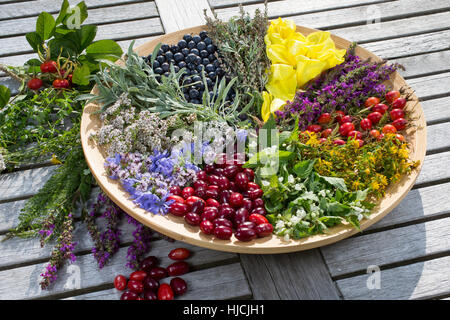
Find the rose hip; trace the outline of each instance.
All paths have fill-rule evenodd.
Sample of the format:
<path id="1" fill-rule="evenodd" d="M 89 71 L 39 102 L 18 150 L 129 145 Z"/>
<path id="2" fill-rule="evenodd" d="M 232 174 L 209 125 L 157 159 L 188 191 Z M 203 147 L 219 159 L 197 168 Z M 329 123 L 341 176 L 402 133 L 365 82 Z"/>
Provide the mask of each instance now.
<path id="1" fill-rule="evenodd" d="M 178 248 L 171 250 L 169 254 L 168 255 L 169 258 L 173 260 L 183 260 L 189 258 L 190 254 L 190 252 L 188 249 L 184 248 Z"/>
<path id="2" fill-rule="evenodd" d="M 161 267 L 155 267 L 151 269 L 149 274 L 150 276 L 151 277 L 157 280 L 159 280 L 164 278 L 167 276 L 167 272 L 165 268 Z"/>
<path id="3" fill-rule="evenodd" d="M 208 235 L 213 234 L 214 230 L 214 226 L 212 222 L 208 220 L 202 220 L 200 224 L 200 230 L 204 233 Z"/>
<path id="4" fill-rule="evenodd" d="M 199 216 L 198 214 L 191 212 L 190 212 L 186 214 L 184 218 L 187 224 L 194 226 L 198 226 L 200 224 L 201 220 L 200 214 Z"/>
<path id="5" fill-rule="evenodd" d="M 215 228 L 214 233 L 215 237 L 222 240 L 229 240 L 231 237 L 233 233 L 232 230 L 232 228 L 227 226 L 222 225 Z"/>
<path id="6" fill-rule="evenodd" d="M 141 282 L 147 277 L 148 273 L 142 270 L 138 270 L 130 274 L 130 280 L 134 280 L 140 282 Z"/>
<path id="7" fill-rule="evenodd" d="M 116 289 L 120 291 L 124 290 L 127 286 L 127 281 L 126 277 L 122 275 L 119 275 L 115 277 L 114 281 L 114 285 Z"/>
<path id="8" fill-rule="evenodd" d="M 189 272 L 189 264 L 184 261 L 177 261 L 179 262 L 175 262 L 168 266 L 167 269 L 169 276 L 177 276 L 182 275 L 188 272 Z"/>
<path id="9" fill-rule="evenodd" d="M 157 266 L 159 262 L 158 258 L 157 258 L 154 256 L 149 256 L 142 261 L 139 268 L 149 273 L 151 269 Z"/>
<path id="10" fill-rule="evenodd" d="M 170 281 L 170 285 L 173 291 L 176 295 L 183 295 L 187 290 L 187 284 L 182 278 L 176 277 Z"/>
<path id="11" fill-rule="evenodd" d="M 269 223 L 262 223 L 264 224 L 260 224 L 254 228 L 259 238 L 260 237 L 265 237 L 271 235 L 273 231 L 273 226 Z"/>

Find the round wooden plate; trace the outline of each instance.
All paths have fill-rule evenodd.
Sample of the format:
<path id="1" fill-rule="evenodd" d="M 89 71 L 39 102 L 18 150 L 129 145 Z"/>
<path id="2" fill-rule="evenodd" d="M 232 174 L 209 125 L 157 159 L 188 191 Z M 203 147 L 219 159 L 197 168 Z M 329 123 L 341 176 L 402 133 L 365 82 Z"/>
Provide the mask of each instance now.
<path id="1" fill-rule="evenodd" d="M 128 193 L 124 191 L 117 181 L 109 179 L 105 171 L 104 164 L 106 156 L 103 150 L 89 137 L 100 129 L 101 125 L 99 117 L 91 112 L 98 110 L 99 106 L 93 103 L 86 105 L 82 116 L 81 129 L 81 140 L 87 162 L 95 178 L 105 193 L 126 212 L 137 220 L 155 230 L 172 238 L 195 245 L 216 250 L 253 254 L 267 254 L 291 252 L 305 250 L 330 244 L 356 234 L 357 230 L 347 224 L 339 225 L 329 229 L 328 233 L 308 237 L 300 240 L 293 240 L 285 241 L 281 238 L 274 235 L 249 242 L 240 242 L 234 236 L 229 240 L 221 240 L 202 234 L 197 227 L 193 227 L 186 224 L 183 219 L 169 214 L 165 216 L 151 214 L 140 208 L 130 200 Z M 422 108 L 418 102 L 417 96 L 411 95 L 415 101 L 408 102 L 407 108 L 413 109 L 411 116 L 414 126 L 406 131 L 405 136 L 410 144 L 410 159 L 415 160 L 420 160 L 420 166 L 396 184 L 389 187 L 384 198 L 380 200 L 370 217 L 361 221 L 361 230 L 365 229 L 378 221 L 390 212 L 406 195 L 412 187 L 420 171 L 424 160 L 426 149 L 426 123 Z M 135 49 L 141 56 L 148 56 L 159 42 L 170 44 L 176 44 L 184 34 L 191 33 L 197 34 L 204 29 L 203 25 L 165 35 L 144 44 Z M 401 87 L 408 87 L 405 81 L 399 74 L 394 73 L 388 83 L 397 89 Z M 358 46 L 355 53 L 363 59 L 370 58 L 380 62 L 380 58 L 368 51 Z M 338 48 L 348 48 L 351 42 L 336 36 L 331 35 Z M 306 35 L 318 30 L 298 26 L 296 30 Z M 96 93 L 96 87 L 92 91 Z"/>

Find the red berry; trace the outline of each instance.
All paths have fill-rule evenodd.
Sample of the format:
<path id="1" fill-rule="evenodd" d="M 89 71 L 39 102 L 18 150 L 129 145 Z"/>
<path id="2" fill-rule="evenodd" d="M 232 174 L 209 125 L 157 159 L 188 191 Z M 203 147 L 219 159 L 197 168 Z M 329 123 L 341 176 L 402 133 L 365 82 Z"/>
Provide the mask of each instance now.
<path id="1" fill-rule="evenodd" d="M 353 119 L 352 118 L 350 115 L 345 115 L 347 116 L 342 117 L 341 122 L 341 124 L 346 123 L 351 123 Z"/>
<path id="2" fill-rule="evenodd" d="M 122 275 L 119 275 L 115 277 L 114 281 L 114 285 L 116 289 L 121 291 L 125 289 L 127 286 L 127 281 L 126 277 Z"/>
<path id="3" fill-rule="evenodd" d="M 174 200 L 176 203 L 180 203 L 184 204 L 185 202 L 185 201 L 181 196 L 175 195 L 170 195 L 167 199 L 166 201 Z"/>
<path id="4" fill-rule="evenodd" d="M 155 256 L 149 256 L 142 261 L 140 265 L 140 269 L 145 271 L 150 274 L 150 270 L 154 267 L 158 265 L 159 261 Z"/>
<path id="5" fill-rule="evenodd" d="M 403 109 L 406 105 L 407 100 L 404 98 L 397 98 L 399 99 L 394 100 L 392 104 L 392 108 L 395 109 Z"/>
<path id="6" fill-rule="evenodd" d="M 156 292 L 159 287 L 159 282 L 155 279 L 150 276 L 148 276 L 144 279 L 143 283 L 144 287 L 144 292 L 147 291 L 151 291 Z"/>
<path id="7" fill-rule="evenodd" d="M 262 198 L 258 198 L 258 199 L 253 200 L 253 207 L 264 207 L 264 200 Z"/>
<path id="8" fill-rule="evenodd" d="M 237 187 L 242 190 L 246 190 L 249 180 L 248 176 L 243 172 L 239 172 L 235 177 L 234 181 Z"/>
<path id="9" fill-rule="evenodd" d="M 252 213 L 249 217 L 249 221 L 253 222 L 257 225 L 264 223 L 268 223 L 268 221 L 266 217 L 260 214 L 254 213 Z"/>
<path id="10" fill-rule="evenodd" d="M 332 129 L 330 128 L 323 130 L 321 134 L 321 137 L 324 138 L 328 138 L 332 133 Z"/>
<path id="11" fill-rule="evenodd" d="M 185 187 L 182 191 L 182 197 L 185 199 L 189 198 L 189 197 L 194 195 L 194 188 L 190 187 Z"/>
<path id="12" fill-rule="evenodd" d="M 187 284 L 182 278 L 176 277 L 170 281 L 170 285 L 173 291 L 176 295 L 183 295 L 187 290 Z"/>
<path id="13" fill-rule="evenodd" d="M 134 272 L 130 274 L 130 280 L 134 280 L 140 282 L 141 282 L 147 277 L 148 273 L 142 270 L 139 270 Z"/>
<path id="14" fill-rule="evenodd" d="M 342 111 L 336 111 L 336 113 L 335 118 L 338 123 L 341 123 L 342 117 L 346 116 L 344 115 L 346 114 Z"/>
<path id="15" fill-rule="evenodd" d="M 205 206 L 205 202 L 201 201 L 195 201 L 197 202 L 193 203 L 190 209 L 190 213 L 191 212 L 198 214 L 202 214 L 204 210 Z"/>
<path id="16" fill-rule="evenodd" d="M 316 124 L 312 124 L 307 127 L 307 130 L 315 133 L 319 133 L 322 129 L 322 127 L 321 126 Z"/>
<path id="17" fill-rule="evenodd" d="M 372 127 L 372 123 L 370 119 L 369 118 L 365 118 L 361 120 L 360 125 L 363 130 L 370 130 Z"/>
<path id="18" fill-rule="evenodd" d="M 378 112 L 383 115 L 389 108 L 387 105 L 383 104 L 379 103 L 381 104 L 378 104 L 372 107 L 371 110 L 373 112 Z"/>
<path id="19" fill-rule="evenodd" d="M 143 283 L 139 281 L 134 280 L 130 280 L 127 285 L 128 289 L 133 292 L 139 294 L 143 292 L 144 290 Z"/>
<path id="20" fill-rule="evenodd" d="M 169 284 L 164 283 L 162 284 L 161 284 L 158 290 L 157 297 L 158 295 L 158 300 L 173 300 L 174 298 L 174 293 L 172 289 Z"/>
<path id="21" fill-rule="evenodd" d="M 225 205 L 227 206 L 221 206 L 219 209 L 218 218 L 232 219 L 233 218 L 235 214 L 235 210 L 228 204 Z"/>
<path id="22" fill-rule="evenodd" d="M 53 87 L 57 89 L 66 89 L 70 87 L 70 84 L 68 80 L 66 79 L 55 79 L 53 82 Z"/>
<path id="23" fill-rule="evenodd" d="M 172 195 L 181 196 L 181 188 L 178 186 L 173 186 L 169 189 L 169 193 Z"/>
<path id="24" fill-rule="evenodd" d="M 380 132 L 378 130 L 374 129 L 372 130 L 371 130 L 369 134 L 374 138 L 378 138 L 380 136 Z"/>
<path id="25" fill-rule="evenodd" d="M 194 190 L 195 189 L 197 189 L 201 187 L 206 188 L 208 187 L 208 183 L 207 185 L 206 181 L 202 180 L 198 180 L 193 183 Z M 180 193 L 181 195 L 181 191 L 180 189 Z"/>
<path id="26" fill-rule="evenodd" d="M 249 179 L 249 183 L 253 181 L 255 175 L 253 170 L 249 168 L 244 168 L 242 172 L 247 175 L 248 179 Z"/>
<path id="27" fill-rule="evenodd" d="M 235 234 L 236 238 L 241 241 L 246 242 L 250 241 L 256 238 L 257 236 L 256 231 L 253 229 L 242 227 L 237 230 Z"/>
<path id="28" fill-rule="evenodd" d="M 184 217 L 185 221 L 190 225 L 194 226 L 198 226 L 200 224 L 201 220 L 201 219 L 200 215 L 197 214 L 192 212 L 188 212 Z"/>
<path id="29" fill-rule="evenodd" d="M 252 190 L 248 190 L 248 197 L 252 200 L 259 198 L 261 198 L 263 194 L 263 191 L 260 189 L 250 189 Z"/>
<path id="30" fill-rule="evenodd" d="M 207 220 L 212 221 L 218 217 L 218 215 L 219 211 L 217 207 L 206 207 L 204 211 L 201 215 L 201 220 Z"/>
<path id="31" fill-rule="evenodd" d="M 224 226 L 232 228 L 233 226 L 231 221 L 225 218 L 216 218 L 213 222 L 213 223 L 216 229 L 219 226 Z"/>
<path id="32" fill-rule="evenodd" d="M 203 233 L 208 234 L 208 235 L 213 234 L 214 230 L 214 226 L 212 222 L 208 220 L 202 220 L 200 224 L 200 229 Z"/>
<path id="33" fill-rule="evenodd" d="M 244 197 L 243 196 L 242 194 L 237 192 L 232 192 L 234 193 L 231 193 L 229 201 L 230 205 L 234 207 L 238 207 L 242 206 Z"/>
<path id="34" fill-rule="evenodd" d="M 403 135 L 401 134 L 396 134 L 396 138 L 402 142 L 405 142 L 405 139 Z"/>
<path id="35" fill-rule="evenodd" d="M 331 115 L 328 113 L 324 113 L 320 115 L 317 121 L 320 124 L 326 124 L 330 122 L 331 120 Z"/>
<path id="36" fill-rule="evenodd" d="M 237 230 L 238 230 L 242 228 L 246 228 L 255 229 L 256 225 L 254 222 L 248 221 L 246 221 L 241 223 L 237 226 Z"/>
<path id="37" fill-rule="evenodd" d="M 339 131 L 342 136 L 346 137 L 348 134 L 350 132 L 356 129 L 355 128 L 353 123 L 346 122 L 348 123 L 344 123 L 339 127 Z"/>
<path id="38" fill-rule="evenodd" d="M 217 226 L 214 230 L 214 234 L 218 239 L 225 240 L 229 240 L 231 237 L 233 233 L 232 228 L 228 226 L 220 225 L 221 226 Z"/>
<path id="39" fill-rule="evenodd" d="M 376 124 L 381 120 L 382 116 L 383 115 L 379 112 L 375 111 L 371 113 L 366 117 L 371 121 L 372 124 Z"/>
<path id="40" fill-rule="evenodd" d="M 178 248 L 171 250 L 169 254 L 168 255 L 169 258 L 173 260 L 183 260 L 189 258 L 190 254 L 190 252 L 188 249 L 184 248 Z"/>
<path id="41" fill-rule="evenodd" d="M 235 165 L 234 164 L 230 165 L 227 165 L 224 169 L 223 174 L 229 179 L 233 179 L 238 172 L 239 172 L 239 168 Z"/>
<path id="42" fill-rule="evenodd" d="M 146 290 L 148 291 L 144 291 L 144 300 L 158 300 L 157 296 L 155 292 L 151 290 Z"/>
<path id="43" fill-rule="evenodd" d="M 187 262 L 183 261 L 179 261 L 171 264 L 167 267 L 167 271 L 169 276 L 177 276 L 185 274 L 189 272 L 189 265 Z"/>
<path id="44" fill-rule="evenodd" d="M 41 88 L 43 84 L 43 81 L 41 79 L 37 78 L 31 78 L 27 83 L 28 88 L 31 90 L 37 90 Z"/>
<path id="45" fill-rule="evenodd" d="M 391 103 L 395 100 L 400 97 L 400 92 L 398 91 L 392 90 L 394 91 L 390 91 L 386 93 L 385 98 L 389 103 Z"/>
<path id="46" fill-rule="evenodd" d="M 364 141 L 361 139 L 356 139 L 355 142 L 356 140 L 359 144 L 359 147 L 362 147 L 364 145 Z"/>
<path id="47" fill-rule="evenodd" d="M 164 278 L 167 276 L 167 272 L 165 268 L 161 267 L 155 267 L 151 269 L 149 274 L 150 276 L 151 277 L 157 280 L 159 280 Z"/>
<path id="48" fill-rule="evenodd" d="M 204 171 L 199 171 L 197 174 L 197 179 L 201 180 L 206 181 L 207 177 L 207 173 Z"/>
<path id="49" fill-rule="evenodd" d="M 388 124 L 386 125 L 382 128 L 382 132 L 385 134 L 390 133 L 396 133 L 397 131 L 397 129 L 392 125 Z"/>
<path id="50" fill-rule="evenodd" d="M 169 210 L 170 213 L 176 216 L 182 217 L 183 216 L 188 212 L 188 206 L 187 204 L 175 202 L 170 205 Z"/>
<path id="51" fill-rule="evenodd" d="M 345 143 L 346 142 L 340 139 L 336 139 L 332 142 L 336 145 L 344 145 Z"/>
<path id="52" fill-rule="evenodd" d="M 203 199 L 197 196 L 191 196 L 187 198 L 185 202 L 189 209 L 190 208 L 191 208 L 194 203 L 198 201 L 206 202 Z"/>
<path id="53" fill-rule="evenodd" d="M 259 207 L 255 207 L 251 212 L 251 214 L 257 214 L 265 216 L 266 215 L 266 211 L 264 207 L 262 206 L 257 206 Z"/>
<path id="54" fill-rule="evenodd" d="M 393 121 L 400 118 L 404 118 L 405 115 L 403 110 L 401 109 L 394 109 L 390 111 L 390 117 L 392 121 Z"/>
<path id="55" fill-rule="evenodd" d="M 405 129 L 407 124 L 407 120 L 403 118 L 398 118 L 392 123 L 395 128 L 400 131 Z"/>
<path id="56" fill-rule="evenodd" d="M 233 218 L 234 222 L 235 225 L 238 226 L 242 223 L 247 221 L 249 217 L 249 213 L 248 210 L 242 207 L 237 210 Z"/>
<path id="57" fill-rule="evenodd" d="M 376 97 L 369 97 L 365 102 L 365 106 L 368 107 L 372 106 L 373 105 L 379 104 L 380 103 L 380 99 Z"/>
<path id="58" fill-rule="evenodd" d="M 137 300 L 139 296 L 137 293 L 130 291 L 125 291 L 121 296 L 120 300 Z"/>
<path id="59" fill-rule="evenodd" d="M 356 130 L 352 130 L 354 131 L 349 132 L 348 137 L 349 137 L 356 139 L 362 139 L 362 133 Z"/>
<path id="60" fill-rule="evenodd" d="M 206 206 L 209 207 L 217 207 L 217 209 L 220 205 L 220 203 L 216 200 L 211 198 L 206 200 Z M 220 195 L 219 196 L 220 198 Z"/>
<path id="61" fill-rule="evenodd" d="M 51 61 L 47 61 L 41 64 L 40 67 L 42 73 L 56 73 L 57 71 L 57 64 L 55 61 L 49 60 Z"/>
<path id="62" fill-rule="evenodd" d="M 273 226 L 269 223 L 262 223 L 255 227 L 255 230 L 259 238 L 260 237 L 265 237 L 271 235 L 273 231 Z"/>

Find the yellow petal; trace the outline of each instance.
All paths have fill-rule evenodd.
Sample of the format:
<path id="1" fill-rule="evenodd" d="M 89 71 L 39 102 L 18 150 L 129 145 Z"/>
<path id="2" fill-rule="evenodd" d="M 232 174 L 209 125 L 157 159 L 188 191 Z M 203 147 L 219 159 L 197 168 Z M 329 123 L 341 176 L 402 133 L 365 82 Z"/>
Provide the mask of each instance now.
<path id="1" fill-rule="evenodd" d="M 261 108 L 261 116 L 264 122 L 265 122 L 269 119 L 270 115 L 270 107 L 272 100 L 272 98 L 269 92 L 265 91 L 263 91 L 262 94 L 263 100 L 263 104 Z"/>
<path id="2" fill-rule="evenodd" d="M 295 70 L 292 66 L 284 64 L 273 64 L 271 67 L 271 74 L 268 81 L 266 85 L 266 89 L 271 93 L 274 98 L 278 98 L 285 101 L 292 100 L 295 94 L 297 86 L 297 78 Z"/>
<path id="3" fill-rule="evenodd" d="M 282 107 L 287 103 L 285 102 L 287 101 L 276 98 L 274 98 L 270 106 L 270 112 L 273 113 L 278 110 L 282 109 Z"/>
<path id="4" fill-rule="evenodd" d="M 322 61 L 315 59 L 310 59 L 304 56 L 298 56 L 297 59 L 298 63 L 297 64 L 297 87 L 301 87 L 309 81 L 313 79 L 319 75 L 323 71 L 327 64 L 326 61 Z"/>
<path id="5" fill-rule="evenodd" d="M 272 44 L 274 45 L 267 46 L 266 51 L 268 57 L 272 64 L 286 64 L 294 66 L 296 63 L 295 56 L 291 55 L 290 53 L 284 45 L 278 44 Z"/>

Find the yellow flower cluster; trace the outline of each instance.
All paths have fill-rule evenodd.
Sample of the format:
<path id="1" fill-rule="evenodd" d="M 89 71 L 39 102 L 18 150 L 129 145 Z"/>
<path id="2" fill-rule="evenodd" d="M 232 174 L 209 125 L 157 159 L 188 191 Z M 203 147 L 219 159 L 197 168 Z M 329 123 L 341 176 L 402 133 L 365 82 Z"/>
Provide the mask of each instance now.
<path id="1" fill-rule="evenodd" d="M 294 98 L 296 90 L 319 75 L 324 71 L 337 65 L 344 61 L 345 49 L 340 50 L 336 49 L 334 41 L 331 38 L 329 32 L 318 31 L 305 36 L 299 32 L 296 32 L 296 24 L 291 20 L 278 18 L 277 20 L 272 21 L 265 36 L 266 50 L 267 55 L 271 62 L 270 74 L 266 89 L 263 93 L 264 102 L 261 111 L 263 120 L 266 122 L 270 115 L 281 108 L 287 101 Z"/>

